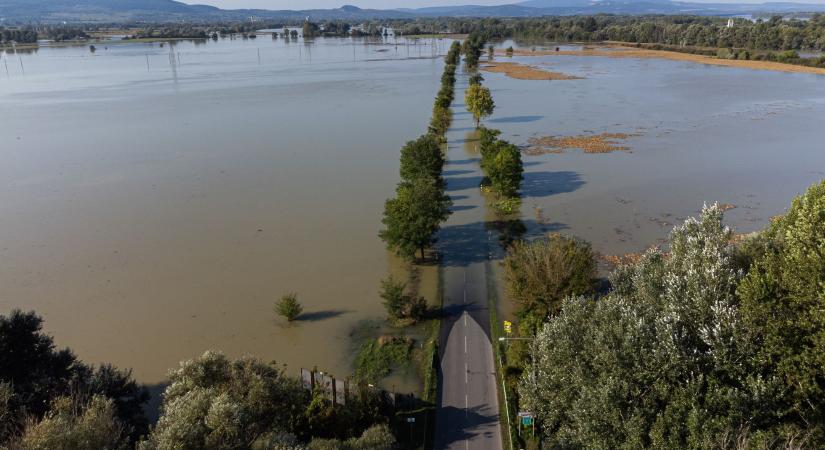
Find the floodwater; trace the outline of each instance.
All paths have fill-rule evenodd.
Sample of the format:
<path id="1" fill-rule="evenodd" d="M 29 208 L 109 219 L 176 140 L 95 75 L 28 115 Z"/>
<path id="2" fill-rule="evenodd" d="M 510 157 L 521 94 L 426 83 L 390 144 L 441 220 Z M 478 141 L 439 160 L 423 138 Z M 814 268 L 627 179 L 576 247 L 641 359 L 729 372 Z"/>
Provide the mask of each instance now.
<path id="1" fill-rule="evenodd" d="M 235 356 L 251 354 L 297 368 L 314 366 L 342 377 L 350 373 L 353 347 L 348 335 L 363 321 L 382 319 L 384 311 L 377 294 L 379 282 L 390 271 L 403 273 L 378 237 L 384 200 L 392 195 L 397 180 L 399 147 L 425 131 L 443 67 L 441 59 L 428 58 L 435 51 L 446 52 L 448 41 L 396 47 L 375 42 L 328 39 L 312 43 L 275 41 L 265 35 L 256 39 L 156 44 L 98 44 L 94 54 L 86 47 L 42 48 L 33 53 L 4 55 L 0 67 L 0 314 L 15 308 L 38 311 L 59 346 L 68 346 L 89 363 L 109 362 L 133 369 L 139 381 L 161 382 L 170 368 L 211 348 Z M 306 311 L 301 320 L 289 326 L 273 313 L 273 301 L 286 292 L 296 292 Z M 434 267 L 422 270 L 422 292 L 434 300 Z"/>
<path id="2" fill-rule="evenodd" d="M 45 329 L 89 363 L 109 362 L 134 369 L 139 381 L 162 382 L 167 369 L 210 348 L 233 355 L 250 354 L 288 364 L 291 371 L 309 365 L 339 375 L 351 371 L 353 328 L 383 316 L 377 284 L 387 273 L 403 271 L 377 237 L 383 205 L 398 179 L 398 149 L 426 129 L 444 63 L 430 56 L 447 51 L 448 40 L 414 46 L 334 39 L 289 43 L 264 36 L 254 40 L 230 39 L 200 43 L 98 45 L 94 54 L 86 47 L 41 48 L 36 52 L 3 55 L 0 71 L 0 314 L 15 308 L 32 309 L 45 316 Z M 697 212 L 706 200 L 737 205 L 725 217 L 741 233 L 761 228 L 811 183 L 825 177 L 823 79 L 815 75 L 755 71 L 674 61 L 547 56 L 512 58 L 527 64 L 548 64 L 551 70 L 582 76 L 583 80 L 525 81 L 485 72 L 498 108 L 486 125 L 503 130 L 503 137 L 523 146 L 533 136 L 618 132 L 639 134 L 624 142 L 631 151 L 589 155 L 578 150 L 527 157 L 521 217 L 531 237 L 555 230 L 589 239 L 597 251 L 610 254 L 639 251 L 666 238 L 672 225 Z M 471 123 L 458 97 L 446 176 L 456 212 L 440 237 L 446 266 L 467 265 L 493 256 L 492 212 L 478 202 L 477 150 Z M 287 326 L 271 311 L 275 299 L 294 290 L 307 311 L 299 322 Z M 434 268 L 422 271 L 422 292 L 435 299 Z"/>
<path id="3" fill-rule="evenodd" d="M 515 80 L 502 74 L 484 73 L 485 82 L 492 90 L 497 109 L 485 125 L 503 130 L 503 138 L 524 146 L 531 137 L 580 135 L 609 132 L 637 134 L 620 143 L 630 150 L 594 155 L 573 148 L 562 153 L 524 157 L 525 169 L 521 215 L 530 236 L 555 231 L 573 234 L 590 241 L 599 253 L 622 254 L 665 243 L 673 226 L 698 213 L 704 203 L 719 202 L 736 206 L 725 214 L 727 223 L 741 233 L 763 229 L 774 215 L 781 214 L 797 194 L 825 177 L 825 152 L 821 151 L 825 133 L 821 120 L 825 113 L 825 76 L 761 71 L 655 59 L 627 59 L 552 55 L 535 57 L 513 57 L 513 61 L 582 77 L 576 80 L 533 81 Z"/>

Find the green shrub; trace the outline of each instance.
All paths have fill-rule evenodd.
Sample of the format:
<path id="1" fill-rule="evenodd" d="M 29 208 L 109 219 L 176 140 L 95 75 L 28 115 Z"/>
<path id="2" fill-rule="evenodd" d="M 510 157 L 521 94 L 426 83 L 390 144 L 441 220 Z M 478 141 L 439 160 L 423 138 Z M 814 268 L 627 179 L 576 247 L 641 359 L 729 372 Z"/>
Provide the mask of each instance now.
<path id="1" fill-rule="evenodd" d="M 303 308 L 297 299 L 297 295 L 293 293 L 290 293 L 283 296 L 276 302 L 275 309 L 276 313 L 291 322 L 297 319 L 299 315 L 303 312 Z"/>

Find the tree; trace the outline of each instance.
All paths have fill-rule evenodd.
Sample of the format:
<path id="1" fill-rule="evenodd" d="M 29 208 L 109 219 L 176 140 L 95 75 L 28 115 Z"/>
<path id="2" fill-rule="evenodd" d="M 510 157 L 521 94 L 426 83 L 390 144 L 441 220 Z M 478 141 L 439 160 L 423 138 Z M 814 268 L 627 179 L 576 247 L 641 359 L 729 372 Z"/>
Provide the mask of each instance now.
<path id="1" fill-rule="evenodd" d="M 297 295 L 293 293 L 288 293 L 281 297 L 276 303 L 275 309 L 277 313 L 283 317 L 288 321 L 291 322 L 297 319 L 303 311 L 303 308 L 297 299 Z"/>
<path id="2" fill-rule="evenodd" d="M 497 140 L 493 145 L 492 149 L 488 150 L 487 154 L 492 155 L 483 167 L 487 175 L 491 182 L 493 188 L 499 195 L 510 198 L 517 197 L 521 182 L 523 178 L 523 167 L 521 157 L 521 152 L 518 147 L 505 141 Z"/>
<path id="3" fill-rule="evenodd" d="M 280 435 L 285 439 L 299 430 L 305 402 L 305 393 L 298 380 L 287 377 L 275 363 L 266 364 L 252 357 L 231 361 L 221 353 L 209 351 L 198 358 L 182 362 L 178 369 L 170 373 L 168 386 L 163 395 L 162 414 L 148 440 L 140 444 L 142 450 L 177 448 L 214 448 L 237 449 L 254 447 L 261 440 L 273 441 L 273 436 Z"/>
<path id="4" fill-rule="evenodd" d="M 480 125 L 480 121 L 484 118 L 489 116 L 493 113 L 495 106 L 490 90 L 487 88 L 478 84 L 474 84 L 469 86 L 465 94 L 465 102 L 468 111 L 472 113 L 478 128 Z"/>
<path id="5" fill-rule="evenodd" d="M 437 104 L 433 109 L 430 127 L 430 132 L 437 136 L 439 140 L 443 139 L 452 122 L 452 110 L 448 107 L 444 107 Z"/>
<path id="6" fill-rule="evenodd" d="M 488 53 L 488 60 L 491 61 L 494 59 L 495 51 L 495 49 L 493 45 L 489 45 L 487 53 Z"/>
<path id="7" fill-rule="evenodd" d="M 20 448 L 25 449 L 71 450 L 78 449 L 128 449 L 128 440 L 123 428 L 116 417 L 116 409 L 112 400 L 95 394 L 87 404 L 78 404 L 79 400 L 75 398 L 63 397 L 56 399 L 51 409 L 41 421 L 32 423 L 26 429 L 19 443 Z"/>
<path id="8" fill-rule="evenodd" d="M 432 134 L 428 133 L 413 141 L 409 141 L 401 150 L 400 167 L 400 174 L 402 179 L 409 181 L 424 177 L 440 181 L 444 162 L 443 154 L 439 143 L 436 137 Z"/>
<path id="9" fill-rule="evenodd" d="M 816 438 L 825 443 L 825 314 L 825 197 L 825 180 L 809 188 L 805 194 L 796 198 L 787 213 L 774 221 L 765 233 L 768 244 L 762 247 L 763 255 L 757 258 L 738 289 L 745 321 L 756 337 L 759 350 L 757 358 L 760 376 L 778 379 L 782 388 L 777 420 L 803 429 L 813 426 Z"/>
<path id="10" fill-rule="evenodd" d="M 406 284 L 395 280 L 391 275 L 386 279 L 381 281 L 381 289 L 380 296 L 386 309 L 388 314 L 391 319 L 409 319 L 415 321 L 420 320 L 426 312 L 427 308 L 426 300 L 420 296 L 405 293 Z"/>
<path id="11" fill-rule="evenodd" d="M 142 408 L 149 398 L 147 391 L 133 380 L 129 371 L 121 371 L 110 365 L 104 365 L 98 368 L 91 367 L 78 360 L 69 349 L 56 349 L 52 337 L 42 332 L 43 320 L 33 312 L 25 313 L 15 309 L 9 316 L 0 315 L 0 385 L 7 385 L 12 391 L 6 402 L 7 426 L 0 426 L 0 432 L 10 433 L 19 431 L 28 417 L 42 418 L 49 410 L 51 404 L 59 398 L 74 395 L 83 401 L 97 395 L 113 399 L 117 418 L 134 440 L 146 431 L 148 423 Z M 0 443 L 10 434 L 0 434 Z"/>
<path id="12" fill-rule="evenodd" d="M 437 181 L 431 178 L 418 178 L 411 181 L 403 181 L 398 185 L 395 198 L 387 200 L 385 204 L 383 223 L 385 227 L 378 235 L 386 242 L 389 248 L 394 250 L 401 256 L 412 259 L 416 251 L 420 251 L 421 259 L 424 259 L 424 250 L 434 242 L 434 235 L 440 227 L 441 223 L 449 216 L 452 203 Z"/>
<path id="13" fill-rule="evenodd" d="M 548 315 L 557 313 L 566 297 L 577 295 L 587 295 L 594 292 L 594 282 L 596 275 L 596 264 L 590 245 L 578 239 L 557 234 L 551 234 L 547 238 L 529 242 L 517 241 L 510 247 L 504 261 L 505 272 L 504 277 L 508 293 L 518 306 L 518 314 L 526 324 L 523 329 L 535 329 L 536 322 L 544 320 Z"/>
<path id="14" fill-rule="evenodd" d="M 470 86 L 471 85 L 479 85 L 483 82 L 484 78 L 480 73 L 475 73 L 470 76 L 468 81 Z"/>
<path id="15" fill-rule="evenodd" d="M 736 443 L 749 442 L 747 448 L 780 448 L 794 439 L 778 439 L 769 429 L 779 387 L 770 378 L 758 376 L 751 365 L 753 348 L 737 307 L 736 288 L 740 275 L 732 258 L 731 231 L 722 225 L 722 212 L 716 205 L 704 208 L 700 219 L 690 219 L 673 230 L 669 255 L 657 250 L 648 251 L 638 263 L 620 267 L 610 276 L 613 289 L 607 297 L 596 300 L 580 297 L 567 297 L 558 314 L 544 324 L 531 346 L 531 363 L 520 385 L 521 407 L 538 414 L 548 446 L 582 448 L 737 448 Z M 801 433 L 796 435 L 797 445 L 805 440 Z"/>

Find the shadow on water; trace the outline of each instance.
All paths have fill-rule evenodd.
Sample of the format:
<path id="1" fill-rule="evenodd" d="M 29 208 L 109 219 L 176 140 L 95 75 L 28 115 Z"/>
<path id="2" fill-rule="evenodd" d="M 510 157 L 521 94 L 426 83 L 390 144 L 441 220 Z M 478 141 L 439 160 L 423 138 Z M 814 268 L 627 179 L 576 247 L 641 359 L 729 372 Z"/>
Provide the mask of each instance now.
<path id="1" fill-rule="evenodd" d="M 503 250 L 496 235 L 501 233 L 502 229 L 513 228 L 520 239 L 531 239 L 541 236 L 546 233 L 561 231 L 568 228 L 564 223 L 538 223 L 534 220 L 523 221 L 516 219 L 509 220 L 485 222 L 482 221 L 459 225 L 444 226 L 438 234 L 437 248 L 441 257 L 441 265 L 446 266 L 468 266 L 474 263 L 486 261 L 491 258 L 498 258 L 502 256 Z"/>
<path id="2" fill-rule="evenodd" d="M 577 172 L 568 171 L 548 172 L 545 171 L 541 172 L 528 172 L 524 174 L 524 179 L 521 186 L 522 193 L 524 198 L 534 198 L 545 197 L 556 194 L 573 192 L 582 187 L 585 183 Z"/>
<path id="3" fill-rule="evenodd" d="M 465 165 L 478 163 L 481 160 L 478 158 L 469 158 L 467 159 L 455 160 L 451 160 L 447 161 L 447 165 Z"/>
<path id="4" fill-rule="evenodd" d="M 447 170 L 449 171 L 445 171 L 441 174 L 445 177 L 448 177 L 462 175 L 471 174 L 475 172 L 476 171 L 470 170 Z"/>
<path id="5" fill-rule="evenodd" d="M 545 116 L 535 115 L 528 115 L 524 116 L 517 116 L 505 117 L 488 120 L 488 122 L 493 123 L 502 123 L 506 124 L 511 123 L 525 123 L 534 122 L 542 119 Z"/>
<path id="6" fill-rule="evenodd" d="M 450 177 L 446 179 L 447 182 L 446 191 L 450 192 L 455 191 L 460 191 L 468 189 L 478 189 L 483 179 L 483 176 L 471 176 L 467 177 Z"/>
<path id="7" fill-rule="evenodd" d="M 323 311 L 319 311 L 304 313 L 297 317 L 298 321 L 314 322 L 337 317 L 347 313 L 349 311 L 343 310 L 325 310 Z"/>
<path id="8" fill-rule="evenodd" d="M 464 211 L 475 209 L 477 207 L 474 205 L 454 205 L 449 209 L 453 212 Z"/>

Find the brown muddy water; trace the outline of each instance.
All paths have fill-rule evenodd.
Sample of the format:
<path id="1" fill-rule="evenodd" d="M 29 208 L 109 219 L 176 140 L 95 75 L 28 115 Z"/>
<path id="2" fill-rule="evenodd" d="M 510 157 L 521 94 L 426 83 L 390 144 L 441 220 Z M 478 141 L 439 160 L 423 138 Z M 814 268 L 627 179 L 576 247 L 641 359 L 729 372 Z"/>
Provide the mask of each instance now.
<path id="1" fill-rule="evenodd" d="M 32 53 L 4 55 L 0 75 L 0 314 L 16 308 L 37 310 L 60 346 L 69 346 L 90 363 L 109 362 L 134 369 L 141 382 L 158 383 L 177 362 L 215 348 L 232 355 L 251 354 L 297 367 L 313 365 L 337 375 L 350 373 L 354 346 L 350 336 L 360 324 L 383 317 L 377 283 L 390 271 L 404 271 L 377 238 L 383 204 L 397 181 L 399 147 L 425 130 L 444 64 L 430 55 L 447 50 L 449 42 L 412 46 L 329 39 L 308 43 L 261 38 L 200 43 L 98 45 L 94 55 L 86 47 L 44 48 Z M 822 117 L 825 112 L 825 78 L 813 75 L 753 71 L 673 61 L 543 56 L 511 59 L 583 78 L 575 80 L 531 81 L 485 72 L 498 108 L 486 125 L 503 130 L 503 137 L 524 146 L 531 137 L 619 133 L 635 134 L 622 143 L 630 150 L 594 155 L 571 149 L 562 153 L 527 156 L 521 216 L 531 238 L 553 230 L 580 235 L 605 254 L 637 251 L 666 238 L 671 226 L 712 200 L 737 205 L 725 217 L 739 232 L 760 229 L 808 185 L 825 176 Z M 480 178 L 471 121 L 458 97 L 446 173 L 456 212 L 440 237 L 446 265 L 462 265 L 491 256 L 491 211 L 477 202 Z M 306 307 L 305 319 L 287 326 L 271 311 L 274 300 L 292 290 Z M 422 292 L 435 299 L 435 270 L 431 266 L 422 273 Z M 456 92 L 467 84 L 463 74 Z"/>
<path id="2" fill-rule="evenodd" d="M 122 367 L 133 367 L 139 381 L 160 382 L 170 368 L 211 348 L 233 355 L 250 354 L 288 364 L 290 369 L 314 366 L 340 376 L 350 374 L 354 346 L 348 335 L 364 320 L 380 320 L 384 313 L 377 292 L 380 279 L 399 267 L 378 238 L 382 207 L 397 181 L 399 148 L 425 130 L 443 67 L 441 60 L 425 59 L 434 51 L 430 45 L 397 48 L 367 41 L 325 40 L 312 43 L 273 41 L 268 37 L 202 43 L 98 45 L 93 55 L 86 47 L 42 48 L 35 53 L 8 56 L 10 75 L 0 69 L 0 272 L 0 314 L 15 308 L 38 311 L 59 346 L 69 346 L 90 363 L 111 362 Z M 296 292 L 306 311 L 301 321 L 286 326 L 273 312 L 273 302 L 285 292 Z M 434 299 L 434 268 L 423 269 L 422 292 Z"/>

